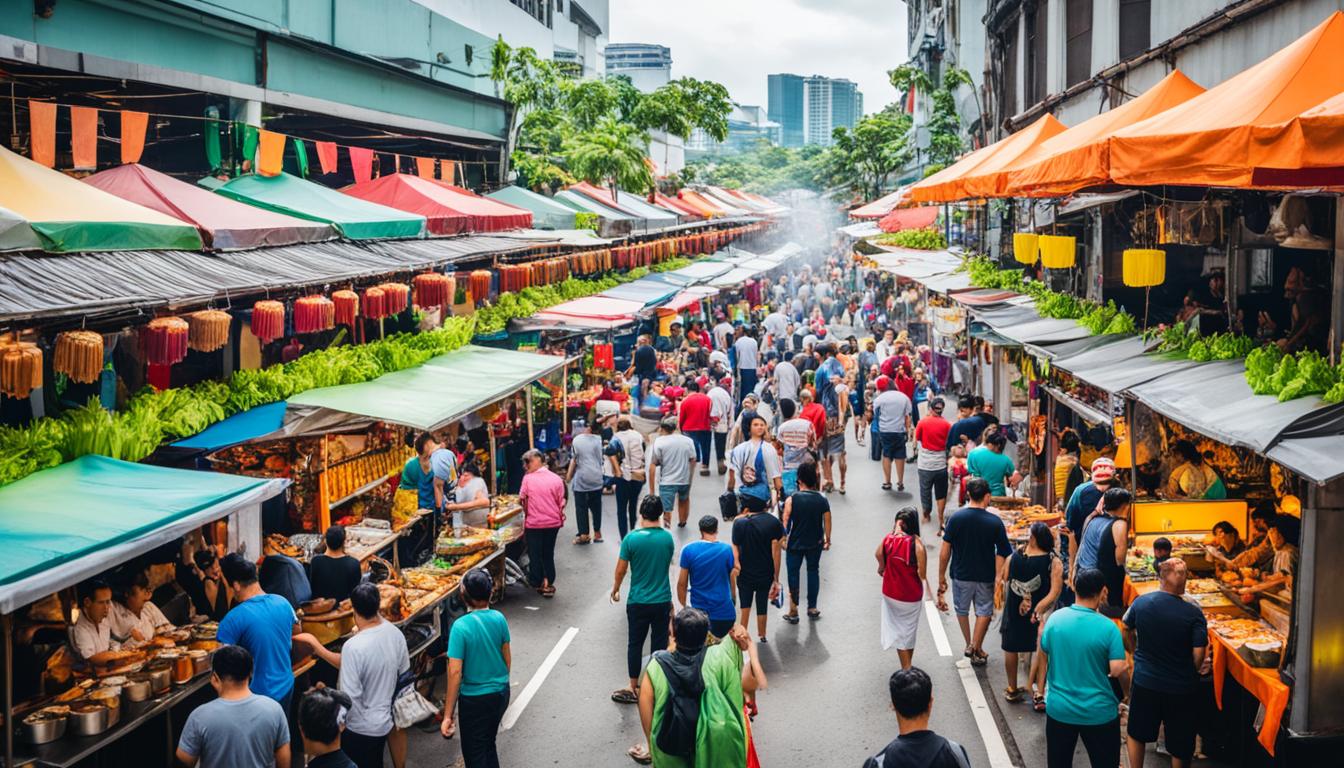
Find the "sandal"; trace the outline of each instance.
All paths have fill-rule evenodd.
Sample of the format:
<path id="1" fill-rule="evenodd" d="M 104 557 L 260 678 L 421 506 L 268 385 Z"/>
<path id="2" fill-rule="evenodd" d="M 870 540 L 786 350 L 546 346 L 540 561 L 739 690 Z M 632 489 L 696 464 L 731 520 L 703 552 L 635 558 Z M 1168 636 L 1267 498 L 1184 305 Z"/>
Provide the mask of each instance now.
<path id="1" fill-rule="evenodd" d="M 635 763 L 643 765 L 648 765 L 652 763 L 652 756 L 646 746 L 642 745 L 636 745 L 627 750 L 627 754 Z"/>
<path id="2" fill-rule="evenodd" d="M 603 543 L 604 540 L 599 533 L 592 538 L 592 543 Z"/>
<path id="3" fill-rule="evenodd" d="M 905 491 L 905 487 L 904 483 L 898 483 L 897 486 L 897 491 L 899 492 L 903 492 Z"/>
<path id="4" fill-rule="evenodd" d="M 821 612 L 818 610 L 807 611 L 808 618 L 812 621 L 816 621 L 821 619 Z"/>
<path id="5" fill-rule="evenodd" d="M 800 620 L 799 616 L 795 613 L 785 613 L 782 618 L 785 622 L 793 625 L 799 624 Z"/>
<path id="6" fill-rule="evenodd" d="M 1044 713 L 1046 710 L 1045 698 L 1043 695 L 1033 694 L 1032 698 L 1033 710 L 1039 713 Z"/>
<path id="7" fill-rule="evenodd" d="M 1019 703 L 1024 700 L 1027 689 L 1019 687 L 1015 688 L 1011 687 L 1006 687 L 1004 692 L 1005 700 L 1010 703 Z"/>
<path id="8" fill-rule="evenodd" d="M 888 491 L 892 490 L 892 484 L 890 483 L 883 483 L 881 487 L 883 491 Z"/>
<path id="9" fill-rule="evenodd" d="M 837 489 L 838 491 L 841 495 L 845 495 L 846 493 L 846 489 L 844 485 L 842 485 Z"/>
<path id="10" fill-rule="evenodd" d="M 988 658 L 987 654 L 980 652 L 974 652 L 973 650 L 971 657 L 971 662 L 972 666 L 983 667 L 987 665 Z"/>
<path id="11" fill-rule="evenodd" d="M 628 688 L 623 688 L 615 691 L 611 694 L 611 700 L 617 703 L 628 704 L 638 704 L 638 694 L 634 691 Z"/>
<path id="12" fill-rule="evenodd" d="M 585 535 L 578 535 L 573 539 L 572 543 L 575 545 L 585 545 L 589 543 L 591 539 L 589 535 L 583 534 Z"/>
<path id="13" fill-rule="evenodd" d="M 548 586 L 543 589 L 542 596 L 546 598 L 554 598 L 556 593 L 556 589 L 552 586 Z"/>

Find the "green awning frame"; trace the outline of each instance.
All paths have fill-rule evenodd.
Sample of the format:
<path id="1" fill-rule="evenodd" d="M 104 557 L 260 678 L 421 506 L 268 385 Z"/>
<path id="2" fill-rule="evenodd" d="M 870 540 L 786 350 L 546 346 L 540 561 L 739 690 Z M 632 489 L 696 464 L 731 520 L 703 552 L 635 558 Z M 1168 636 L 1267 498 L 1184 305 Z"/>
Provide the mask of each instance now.
<path id="1" fill-rule="evenodd" d="M 8 613 L 92 577 L 178 537 L 192 529 L 224 517 L 245 506 L 254 505 L 280 492 L 288 484 L 287 480 L 255 478 L 137 464 L 89 454 L 68 463 L 37 472 L 0 489 L 0 595 L 0 613 Z"/>

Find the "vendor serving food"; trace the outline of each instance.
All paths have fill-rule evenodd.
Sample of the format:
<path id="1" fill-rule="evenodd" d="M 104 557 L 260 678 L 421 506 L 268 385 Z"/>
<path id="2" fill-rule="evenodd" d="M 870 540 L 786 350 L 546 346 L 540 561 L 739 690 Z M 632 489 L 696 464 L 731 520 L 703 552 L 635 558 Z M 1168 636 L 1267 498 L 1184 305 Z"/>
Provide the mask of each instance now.
<path id="1" fill-rule="evenodd" d="M 131 577 L 116 601 L 111 604 L 110 625 L 113 640 L 128 648 L 136 648 L 150 643 L 158 633 L 175 629 L 159 608 L 151 599 L 152 593 L 147 575 L 143 572 L 138 572 Z"/>
<path id="2" fill-rule="evenodd" d="M 121 646 L 113 637 L 110 616 L 112 608 L 112 590 L 104 581 L 94 579 L 81 584 L 77 590 L 79 601 L 79 617 L 70 630 L 70 642 L 80 657 L 87 662 L 96 664 L 111 659 Z"/>
<path id="3" fill-rule="evenodd" d="M 1271 568 L 1274 555 L 1273 548 L 1268 536 L 1268 531 L 1277 515 L 1272 502 L 1260 502 L 1252 511 L 1250 517 L 1253 536 L 1239 553 L 1224 550 L 1225 540 L 1220 540 L 1217 545 L 1205 547 L 1209 557 L 1215 563 L 1220 574 L 1226 570 L 1236 571 L 1241 568 L 1251 568 L 1263 571 Z M 1218 526 L 1214 526 L 1216 536 Z"/>
<path id="4" fill-rule="evenodd" d="M 490 500 L 488 489 L 478 466 L 474 460 L 469 460 L 460 468 L 458 482 L 454 494 L 453 501 L 446 504 L 446 510 L 451 513 L 463 513 L 475 510 L 483 510 L 482 515 L 487 514 L 490 506 Z M 468 522 L 464 515 L 461 519 L 464 523 Z"/>
<path id="5" fill-rule="evenodd" d="M 1272 568 L 1266 572 L 1266 578 L 1256 585 L 1242 590 L 1241 595 L 1244 600 L 1248 600 L 1257 594 L 1276 593 L 1291 599 L 1292 580 L 1296 577 L 1299 556 L 1297 544 L 1300 533 L 1300 519 L 1287 515 L 1279 515 L 1270 523 L 1268 538 L 1273 548 L 1273 557 Z"/>

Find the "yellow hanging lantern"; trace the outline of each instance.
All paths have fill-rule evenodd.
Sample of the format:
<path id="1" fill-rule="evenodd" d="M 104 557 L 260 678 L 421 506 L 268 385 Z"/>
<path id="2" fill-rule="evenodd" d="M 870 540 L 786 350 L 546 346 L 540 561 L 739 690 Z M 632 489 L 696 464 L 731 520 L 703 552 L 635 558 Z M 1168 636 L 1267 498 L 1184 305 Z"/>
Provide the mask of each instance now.
<path id="1" fill-rule="evenodd" d="M 1072 236 L 1043 235 L 1039 236 L 1039 245 L 1041 262 L 1044 267 L 1052 269 L 1062 269 L 1074 267 L 1076 260 L 1076 238 Z"/>
<path id="2" fill-rule="evenodd" d="M 1124 285 L 1131 287 L 1149 287 L 1162 284 L 1165 279 L 1165 251 L 1158 249 L 1127 249 L 1123 251 L 1122 276 Z"/>
<path id="3" fill-rule="evenodd" d="M 1033 265 L 1037 261 L 1039 235 L 1031 232 L 1018 232 L 1013 234 L 1013 241 L 1014 257 L 1017 262 L 1028 265 Z"/>

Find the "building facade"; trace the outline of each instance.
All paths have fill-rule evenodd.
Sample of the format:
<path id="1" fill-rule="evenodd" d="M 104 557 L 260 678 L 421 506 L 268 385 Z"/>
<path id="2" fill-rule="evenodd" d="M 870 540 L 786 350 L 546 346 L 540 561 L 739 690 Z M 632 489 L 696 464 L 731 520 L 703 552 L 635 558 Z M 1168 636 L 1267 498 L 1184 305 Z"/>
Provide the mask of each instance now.
<path id="1" fill-rule="evenodd" d="M 670 48 L 656 44 L 636 43 L 609 43 L 605 50 L 606 74 L 611 75 L 623 75 L 629 77 L 636 88 L 643 92 L 650 92 L 670 82 L 671 76 L 672 57 Z"/>
<path id="2" fill-rule="evenodd" d="M 863 113 L 863 97 L 855 83 L 845 79 L 834 79 L 816 75 L 806 77 L 782 73 L 768 75 L 768 119 L 781 125 L 782 145 L 789 147 L 798 147 L 807 144 L 829 146 L 832 142 L 832 131 L 837 126 L 854 127 Z"/>
<path id="3" fill-rule="evenodd" d="M 768 119 L 780 125 L 782 146 L 794 148 L 804 146 L 803 119 L 804 104 L 803 95 L 803 77 L 793 74 L 781 73 L 768 75 L 768 92 L 767 111 Z"/>
<path id="4" fill-rule="evenodd" d="M 985 66 L 986 36 L 982 21 L 986 7 L 986 0 L 908 0 L 907 4 L 908 63 L 922 71 L 931 83 L 940 85 L 946 72 L 953 68 L 962 69 L 970 75 L 974 87 L 959 86 L 953 93 L 963 144 L 967 150 L 986 144 L 978 93 L 983 87 L 986 75 Z M 902 94 L 902 105 L 912 115 L 917 151 L 901 174 L 898 183 L 905 184 L 922 178 L 930 166 L 929 157 L 922 151 L 928 147 L 926 127 L 932 112 L 932 95 L 917 88 L 912 93 Z"/>
<path id="5" fill-rule="evenodd" d="M 728 119 L 728 136 L 724 142 L 715 141 L 701 129 L 694 130 L 686 145 L 687 153 L 692 156 L 723 155 L 747 151 L 763 141 L 774 146 L 781 145 L 781 125 L 769 119 L 766 109 L 760 106 L 734 104 Z"/>

